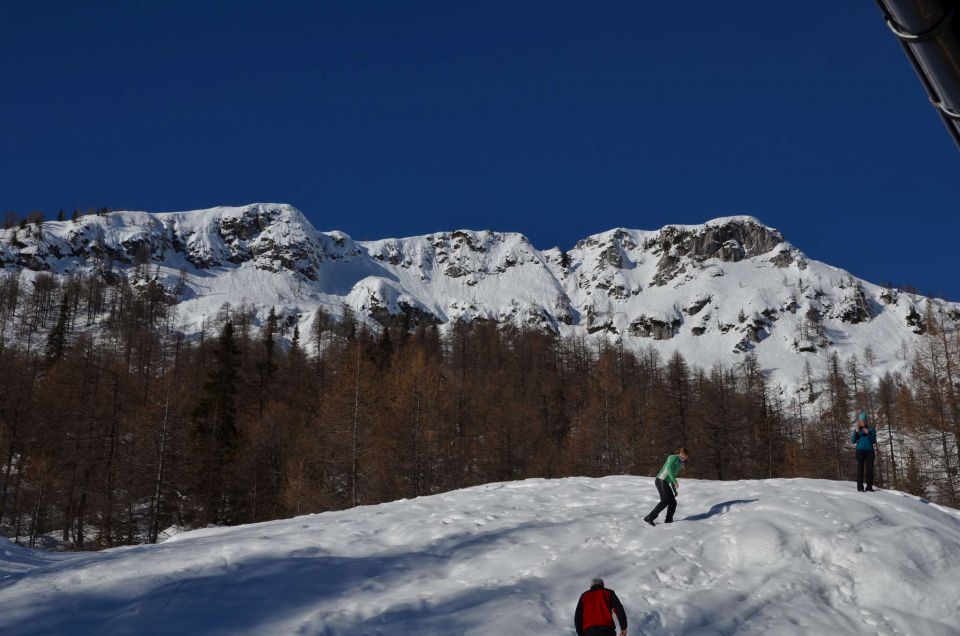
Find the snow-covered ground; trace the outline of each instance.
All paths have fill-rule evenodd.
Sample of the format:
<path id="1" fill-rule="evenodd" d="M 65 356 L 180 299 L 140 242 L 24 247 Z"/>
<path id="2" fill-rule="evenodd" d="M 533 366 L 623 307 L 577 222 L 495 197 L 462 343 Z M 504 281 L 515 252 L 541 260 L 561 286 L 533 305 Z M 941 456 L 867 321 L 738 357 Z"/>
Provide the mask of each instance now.
<path id="1" fill-rule="evenodd" d="M 677 523 L 650 528 L 641 521 L 654 502 L 652 478 L 623 477 L 532 480 L 487 485 L 430 497 L 238 527 L 198 530 L 177 535 L 163 544 L 70 555 L 32 552 L 5 542 L 0 545 L 0 634 L 227 634 L 418 635 L 571 634 L 574 605 L 592 576 L 603 576 L 624 602 L 633 634 L 960 634 L 960 513 L 898 492 L 857 493 L 851 483 L 801 479 L 730 482 L 682 480 Z"/>

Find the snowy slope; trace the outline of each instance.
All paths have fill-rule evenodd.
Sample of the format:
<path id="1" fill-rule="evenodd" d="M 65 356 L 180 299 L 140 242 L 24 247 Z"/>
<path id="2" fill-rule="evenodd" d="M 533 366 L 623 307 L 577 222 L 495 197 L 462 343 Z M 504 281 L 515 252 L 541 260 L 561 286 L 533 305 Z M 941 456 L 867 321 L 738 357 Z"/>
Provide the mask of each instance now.
<path id="1" fill-rule="evenodd" d="M 926 636 L 960 634 L 960 513 L 898 492 L 857 493 L 851 483 L 801 479 L 735 482 L 683 481 L 676 523 L 651 528 L 640 520 L 655 501 L 651 478 L 618 476 L 596 479 L 531 480 L 487 485 L 440 495 L 246 526 L 187 532 L 159 545 L 120 548 L 97 553 L 62 555 L 37 554 L 5 543 L 0 547 L 0 634 L 292 634 L 347 635 L 571 634 L 575 602 L 593 576 L 602 575 L 624 601 L 633 634 L 913 634 Z"/>
<path id="2" fill-rule="evenodd" d="M 666 356 L 679 349 L 694 365 L 733 364 L 753 350 L 772 379 L 789 388 L 799 385 L 807 361 L 815 374 L 823 370 L 832 352 L 864 359 L 868 347 L 873 357 L 867 376 L 906 368 L 904 353 L 920 336 L 927 299 L 868 283 L 834 267 L 807 258 L 777 231 L 748 216 L 718 218 L 701 225 L 672 225 L 653 231 L 617 229 L 585 238 L 568 251 L 536 249 L 524 236 L 514 233 L 460 230 L 407 238 L 360 242 L 340 232 L 319 232 L 292 205 L 254 204 L 247 206 L 172 213 L 121 212 L 0 232 L 0 268 L 22 271 L 27 278 L 41 271 L 123 273 L 135 280 L 157 279 L 178 309 L 178 322 L 193 333 L 225 303 L 252 306 L 261 318 L 274 306 L 289 326 L 297 322 L 305 334 L 318 309 L 340 316 L 345 305 L 371 324 L 403 319 L 410 325 L 426 322 L 448 325 L 455 320 L 487 319 L 567 334 L 614 338 L 622 336 L 631 347 L 651 346 Z M 935 300 L 932 306 L 955 321 L 960 317 L 960 305 Z"/>

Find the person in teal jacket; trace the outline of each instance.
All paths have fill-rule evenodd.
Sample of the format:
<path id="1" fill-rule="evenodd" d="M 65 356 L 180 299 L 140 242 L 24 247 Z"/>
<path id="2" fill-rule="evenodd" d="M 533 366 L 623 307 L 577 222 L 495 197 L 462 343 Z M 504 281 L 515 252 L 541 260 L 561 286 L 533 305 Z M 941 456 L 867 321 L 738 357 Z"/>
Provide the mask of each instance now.
<path id="1" fill-rule="evenodd" d="M 666 523 L 672 523 L 674 514 L 677 506 L 676 496 L 679 486 L 676 477 L 680 470 L 685 467 L 690 455 L 686 448 L 681 447 L 677 450 L 677 454 L 669 455 L 655 482 L 660 498 L 659 502 L 655 507 L 643 520 L 651 526 L 655 526 L 655 520 L 663 509 L 667 508 Z"/>
<path id="2" fill-rule="evenodd" d="M 857 485 L 858 491 L 873 492 L 874 469 L 876 436 L 876 430 L 870 426 L 867 413 L 861 409 L 857 417 L 856 427 L 853 432 L 851 441 L 856 445 L 857 473 Z M 866 488 L 864 488 L 864 475 L 866 471 Z"/>

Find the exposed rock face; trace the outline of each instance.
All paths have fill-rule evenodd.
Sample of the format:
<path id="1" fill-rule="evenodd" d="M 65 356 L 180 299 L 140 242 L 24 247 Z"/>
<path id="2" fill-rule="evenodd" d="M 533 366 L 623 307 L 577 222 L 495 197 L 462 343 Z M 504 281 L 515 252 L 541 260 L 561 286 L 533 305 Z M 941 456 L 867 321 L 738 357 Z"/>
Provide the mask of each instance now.
<path id="1" fill-rule="evenodd" d="M 923 334 L 926 330 L 923 317 L 914 304 L 910 304 L 906 319 L 906 324 L 914 334 Z"/>
<path id="2" fill-rule="evenodd" d="M 793 264 L 795 260 L 791 250 L 788 249 L 779 251 L 771 257 L 770 262 L 778 268 L 786 268 Z"/>
<path id="3" fill-rule="evenodd" d="M 678 318 L 668 322 L 661 319 L 644 316 L 639 316 L 630 322 L 629 333 L 634 336 L 645 338 L 652 338 L 656 340 L 667 340 L 673 337 L 683 321 Z"/>
<path id="4" fill-rule="evenodd" d="M 686 256 L 703 260 L 716 257 L 722 260 L 739 260 L 745 257 L 754 257 L 767 253 L 784 241 L 779 232 L 760 223 L 754 219 L 739 217 L 728 219 L 723 219 L 701 226 L 668 226 L 661 230 L 659 238 L 654 245 L 654 251 L 668 252 L 672 251 L 679 256 Z"/>
<path id="5" fill-rule="evenodd" d="M 646 246 L 660 256 L 653 285 L 664 285 L 686 272 L 688 266 L 714 258 L 727 262 L 734 262 L 766 254 L 782 243 L 784 239 L 780 233 L 750 218 L 736 217 L 720 220 L 701 226 L 667 226 Z"/>
<path id="6" fill-rule="evenodd" d="M 685 311 L 688 315 L 693 316 L 697 314 L 713 300 L 713 296 L 697 297 L 689 303 L 685 309 Z"/>
<path id="7" fill-rule="evenodd" d="M 848 323 L 855 324 L 868 321 L 874 317 L 872 308 L 866 297 L 864 290 L 861 284 L 855 281 L 851 281 L 847 292 L 842 298 L 837 310 L 838 317 L 843 321 Z"/>
<path id="8" fill-rule="evenodd" d="M 707 225 L 704 229 L 690 234 L 689 239 L 677 237 L 673 242 L 682 244 L 689 243 L 687 255 L 702 259 L 720 256 L 722 260 L 739 260 L 745 257 L 753 257 L 765 254 L 784 241 L 780 233 L 754 220 L 748 221 L 732 221 L 724 223 Z"/>

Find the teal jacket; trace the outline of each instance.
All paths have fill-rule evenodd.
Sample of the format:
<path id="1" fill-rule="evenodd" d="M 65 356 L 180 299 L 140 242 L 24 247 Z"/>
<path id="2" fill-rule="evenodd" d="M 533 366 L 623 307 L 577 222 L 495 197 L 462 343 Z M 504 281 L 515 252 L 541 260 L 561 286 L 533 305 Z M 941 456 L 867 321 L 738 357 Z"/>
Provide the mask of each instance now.
<path id="1" fill-rule="evenodd" d="M 677 484 L 676 476 L 679 472 L 681 468 L 681 461 L 679 455 L 674 454 L 669 456 L 657 477 L 659 479 L 673 485 Z"/>
<path id="2" fill-rule="evenodd" d="M 872 451 L 876 442 L 876 430 L 872 427 L 868 427 L 868 433 L 862 433 L 859 427 L 854 430 L 851 441 L 856 444 L 856 450 L 868 451 Z"/>

